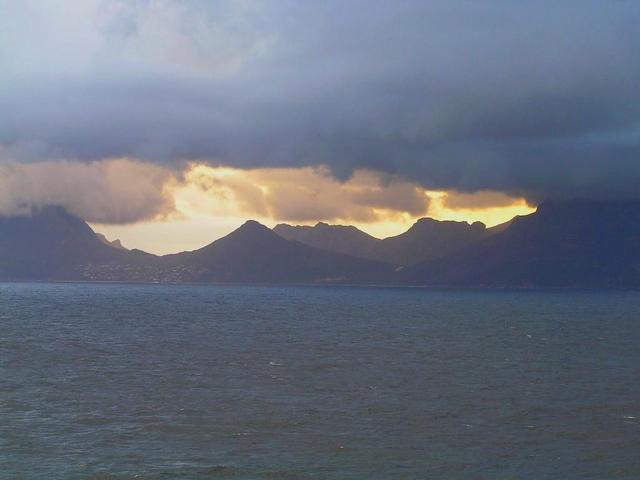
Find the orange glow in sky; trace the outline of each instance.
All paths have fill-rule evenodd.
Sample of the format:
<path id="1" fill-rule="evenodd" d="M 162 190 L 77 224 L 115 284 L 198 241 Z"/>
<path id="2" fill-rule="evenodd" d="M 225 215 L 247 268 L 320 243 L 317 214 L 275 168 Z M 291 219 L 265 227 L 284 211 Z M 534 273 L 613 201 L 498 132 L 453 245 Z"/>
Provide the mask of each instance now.
<path id="1" fill-rule="evenodd" d="M 479 221 L 491 226 L 505 222 L 517 215 L 529 214 L 535 210 L 522 199 L 514 198 L 495 192 L 480 192 L 472 194 L 459 194 L 452 192 L 429 191 L 410 181 L 369 171 L 356 171 L 350 179 L 344 182 L 334 179 L 324 167 L 254 169 L 246 170 L 224 167 L 216 167 L 193 163 L 180 180 L 171 182 L 167 188 L 175 204 L 175 212 L 155 220 L 123 225 L 93 225 L 95 230 L 104 234 L 111 240 L 119 238 L 127 248 L 137 248 L 154 253 L 163 254 L 199 248 L 229 233 L 249 219 L 254 219 L 270 227 L 280 223 L 313 225 L 319 221 L 337 224 L 351 224 L 378 238 L 382 238 L 403 233 L 419 218 L 427 216 L 440 220 Z"/>

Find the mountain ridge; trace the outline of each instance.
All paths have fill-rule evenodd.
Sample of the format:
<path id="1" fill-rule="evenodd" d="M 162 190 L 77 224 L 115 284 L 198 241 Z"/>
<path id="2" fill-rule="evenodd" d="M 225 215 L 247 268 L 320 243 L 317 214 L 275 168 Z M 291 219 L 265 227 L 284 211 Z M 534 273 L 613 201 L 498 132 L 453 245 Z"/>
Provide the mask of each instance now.
<path id="1" fill-rule="evenodd" d="M 490 230 L 482 222 L 472 222 L 441 221 L 426 217 L 417 220 L 410 228 L 401 234 L 381 239 L 376 238 L 352 226 L 332 225 L 320 222 L 313 226 L 293 226 L 286 224 L 279 224 L 274 227 L 275 232 L 287 239 L 299 241 L 315 247 L 347 254 L 400 266 L 405 266 L 444 256 L 457 250 L 490 234 Z"/>
<path id="2" fill-rule="evenodd" d="M 416 265 L 403 272 L 402 282 L 426 286 L 501 287 L 567 287 L 612 288 L 640 285 L 640 201 L 626 202 L 572 200 L 563 202 L 551 201 L 543 202 L 534 213 L 514 218 L 506 228 L 456 254 Z"/>
<path id="3" fill-rule="evenodd" d="M 388 263 L 330 251 L 285 238 L 258 222 L 250 220 L 231 233 L 197 250 L 161 256 L 154 255 L 138 250 L 126 250 L 102 241 L 86 222 L 58 207 L 50 206 L 35 209 L 28 215 L 0 218 L 0 280 L 41 280 L 98 281 L 303 284 L 407 285 L 433 287 L 598 288 L 640 288 L 640 201 L 616 202 L 574 200 L 543 202 L 535 213 L 514 218 L 488 234 L 483 224 L 444 223 L 446 239 L 450 229 L 478 233 L 478 238 L 445 255 L 431 258 L 400 268 Z M 443 223 L 432 220 L 421 220 L 408 230 L 414 233 L 443 227 Z M 406 242 L 425 237 L 412 235 L 397 236 Z M 360 236 L 356 228 L 339 229 Z M 326 224 L 320 228 L 336 231 Z"/>
<path id="4" fill-rule="evenodd" d="M 191 252 L 176 254 L 172 257 L 174 261 L 200 269 L 197 277 L 197 281 L 267 283 L 370 283 L 382 280 L 390 271 L 390 267 L 380 263 L 314 248 L 299 242 L 284 239 L 267 227 L 253 220 L 248 220 L 238 229 L 200 249 Z"/>
<path id="5" fill-rule="evenodd" d="M 389 273 L 390 267 L 385 264 L 316 249 L 298 242 L 285 240 L 268 228 L 253 220 L 249 220 L 228 235 L 194 251 L 158 256 L 138 250 L 126 250 L 105 242 L 91 228 L 87 223 L 60 207 L 50 206 L 32 210 L 30 215 L 0 218 L 0 280 L 78 280 L 101 281 L 186 282 L 276 283 L 370 283 L 382 281 Z"/>

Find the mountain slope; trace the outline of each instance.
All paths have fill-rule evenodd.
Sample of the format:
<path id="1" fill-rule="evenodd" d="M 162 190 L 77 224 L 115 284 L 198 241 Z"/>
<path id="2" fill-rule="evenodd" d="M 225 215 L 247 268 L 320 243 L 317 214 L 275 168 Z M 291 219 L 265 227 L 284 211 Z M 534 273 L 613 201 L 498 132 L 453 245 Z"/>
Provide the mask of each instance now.
<path id="1" fill-rule="evenodd" d="M 105 244 L 84 221 L 70 214 L 60 207 L 48 206 L 31 211 L 30 215 L 0 218 L 0 279 L 74 280 L 104 280 L 127 279 L 125 275 L 115 273 L 126 270 L 124 266 L 130 266 L 131 276 L 137 267 L 154 257 L 139 251 L 128 251 Z"/>
<path id="2" fill-rule="evenodd" d="M 640 286 L 640 202 L 600 202 L 575 200 L 571 201 L 543 203 L 536 212 L 527 216 L 515 218 L 505 229 L 464 250 L 440 259 L 424 262 L 403 272 L 401 282 L 423 285 L 467 286 L 607 287 Z"/>
<path id="3" fill-rule="evenodd" d="M 440 221 L 429 218 L 421 218 L 411 228 L 402 234 L 382 240 L 378 248 L 378 259 L 400 265 L 410 265 L 445 256 L 463 248 L 486 237 L 487 230 L 484 224 L 480 222 L 473 223 L 449 221 Z"/>
<path id="4" fill-rule="evenodd" d="M 384 264 L 368 260 L 322 250 L 294 241 L 284 239 L 266 227 L 254 221 L 249 221 L 230 234 L 196 251 L 167 256 L 165 260 L 174 265 L 181 265 L 190 270 L 194 281 L 215 282 L 281 283 L 374 283 L 387 281 L 392 272 L 392 268 Z"/>
<path id="5" fill-rule="evenodd" d="M 123 245 L 119 239 L 114 239 L 116 240 L 110 241 L 108 240 L 105 235 L 101 234 L 102 233 L 95 232 L 95 234 L 98 238 L 101 241 L 107 245 L 111 246 L 118 249 L 127 250 L 127 248 L 123 246 Z"/>
<path id="6" fill-rule="evenodd" d="M 184 282 L 323 283 L 371 283 L 387 281 L 393 267 L 380 263 L 325 251 L 284 239 L 256 222 L 250 221 L 232 233 L 199 250 L 160 257 L 136 250 L 127 250 L 106 242 L 82 220 L 70 214 L 60 207 L 46 207 L 32 210 L 31 215 L 0 218 L 0 280 L 80 280 L 103 281 Z"/>
<path id="7" fill-rule="evenodd" d="M 395 265 L 409 265 L 444 256 L 480 240 L 488 235 L 485 225 L 479 222 L 468 224 L 467 222 L 439 221 L 429 218 L 419 219 L 409 230 L 401 234 L 381 240 L 371 236 L 351 226 L 328 225 L 320 222 L 314 227 L 279 224 L 273 230 L 286 239 L 296 240 L 311 246 L 327 250 L 389 263 Z"/>
<path id="8" fill-rule="evenodd" d="M 356 256 L 364 258 L 377 259 L 375 252 L 380 240 L 352 226 L 334 225 L 330 225 L 323 222 L 319 222 L 314 226 L 293 226 L 286 224 L 279 224 L 274 227 L 273 231 L 282 237 L 289 240 L 294 240 L 313 247 L 329 251 Z"/>

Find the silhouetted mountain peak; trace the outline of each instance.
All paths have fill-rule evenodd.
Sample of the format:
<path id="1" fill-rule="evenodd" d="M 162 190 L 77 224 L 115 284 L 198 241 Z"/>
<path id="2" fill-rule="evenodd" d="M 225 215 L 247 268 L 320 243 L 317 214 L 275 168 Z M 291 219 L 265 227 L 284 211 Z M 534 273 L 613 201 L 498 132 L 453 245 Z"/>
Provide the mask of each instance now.
<path id="1" fill-rule="evenodd" d="M 640 278 L 640 201 L 627 201 L 587 200 L 577 199 L 546 201 L 540 205 L 535 213 L 515 218 L 482 241 L 460 252 L 416 266 L 414 278 L 425 284 L 436 285 L 533 286 L 610 286 L 639 285 Z"/>
<path id="2" fill-rule="evenodd" d="M 302 243 L 313 242 L 314 237 L 322 240 L 334 242 L 340 240 L 356 239 L 357 238 L 375 241 L 379 240 L 353 226 L 349 225 L 333 225 L 323 222 L 319 222 L 312 226 L 295 226 L 287 224 L 279 224 L 274 227 L 273 231 L 287 239 L 301 241 Z M 311 245 L 321 248 L 319 245 Z"/>
<path id="3" fill-rule="evenodd" d="M 324 222 L 319 222 L 314 226 L 293 226 L 286 224 L 278 224 L 273 231 L 283 238 L 289 240 L 294 240 L 313 247 L 333 252 L 351 255 L 358 257 L 376 259 L 371 254 L 380 240 L 360 230 L 353 226 L 331 225 Z"/>
<path id="4" fill-rule="evenodd" d="M 413 226 L 420 225 L 430 225 L 439 223 L 441 222 L 430 217 L 423 217 L 414 222 Z"/>
<path id="5" fill-rule="evenodd" d="M 289 240 L 296 240 L 311 246 L 331 251 L 384 262 L 396 265 L 407 265 L 447 254 L 482 238 L 487 234 L 485 225 L 479 221 L 473 223 L 449 221 L 440 221 L 429 217 L 418 219 L 405 233 L 380 240 L 352 226 L 330 225 L 319 221 L 314 227 L 279 224 L 273 229 L 277 234 Z"/>
<path id="6" fill-rule="evenodd" d="M 286 241 L 269 228 L 254 220 L 248 220 L 235 230 L 225 236 L 194 252 L 202 251 L 210 249 L 219 244 L 232 244 L 237 248 L 241 248 L 254 250 L 258 250 L 263 247 L 276 243 Z"/>
<path id="7" fill-rule="evenodd" d="M 244 236 L 261 235 L 274 236 L 273 232 L 267 227 L 257 221 L 253 220 L 248 220 L 243 224 L 229 235 L 238 236 Z"/>
<path id="8" fill-rule="evenodd" d="M 101 242 L 105 244 L 114 248 L 124 250 L 128 250 L 127 248 L 123 246 L 122 242 L 118 239 L 111 241 L 106 238 L 106 236 L 100 233 L 96 232 L 95 234 Z"/>
<path id="9" fill-rule="evenodd" d="M 63 207 L 52 205 L 38 207 L 34 207 L 27 213 L 20 215 L 0 218 L 0 228 L 4 229 L 6 235 L 30 237 L 30 242 L 36 238 L 41 241 L 63 239 L 70 237 L 82 237 L 86 238 L 94 236 L 93 232 L 89 226 L 81 219 L 71 214 Z"/>
<path id="10" fill-rule="evenodd" d="M 470 223 L 463 221 L 441 220 L 437 220 L 430 217 L 424 217 L 417 220 L 409 229 L 406 233 L 414 231 L 427 231 L 439 229 L 467 229 L 482 230 L 486 229 L 486 225 L 484 223 L 477 221 L 470 224 Z"/>
<path id="11" fill-rule="evenodd" d="M 0 218 L 0 278 L 67 279 L 106 279 L 105 272 L 110 269 L 110 276 L 114 271 L 114 265 L 127 265 L 128 270 L 126 274 L 117 278 L 131 279 L 133 265 L 141 259 L 141 255 L 131 256 L 128 251 L 115 248 L 102 242 L 87 223 L 58 206 L 45 206 L 31 209 L 30 214 L 11 217 Z M 110 265 L 103 268 L 98 265 Z"/>
<path id="12" fill-rule="evenodd" d="M 255 221 L 247 221 L 240 227 L 226 236 L 196 251 L 173 256 L 172 262 L 188 266 L 194 273 L 195 279 L 203 281 L 289 282 L 343 282 L 366 278 L 365 282 L 376 281 L 388 274 L 390 267 L 383 264 L 319 249 L 306 245 L 301 242 L 289 240 Z M 298 228 L 286 225 L 280 228 Z M 314 227 L 304 227 L 310 229 Z"/>
<path id="13" fill-rule="evenodd" d="M 325 222 L 317 222 L 314 227 L 309 227 L 307 228 L 323 231 L 327 231 L 331 230 L 335 231 L 339 231 L 356 232 L 365 235 L 369 235 L 360 230 L 354 226 L 350 225 L 332 225 Z"/>
<path id="14" fill-rule="evenodd" d="M 251 219 L 247 219 L 240 228 L 244 227 L 248 227 L 253 228 L 258 227 L 267 228 L 259 222 L 255 220 Z"/>

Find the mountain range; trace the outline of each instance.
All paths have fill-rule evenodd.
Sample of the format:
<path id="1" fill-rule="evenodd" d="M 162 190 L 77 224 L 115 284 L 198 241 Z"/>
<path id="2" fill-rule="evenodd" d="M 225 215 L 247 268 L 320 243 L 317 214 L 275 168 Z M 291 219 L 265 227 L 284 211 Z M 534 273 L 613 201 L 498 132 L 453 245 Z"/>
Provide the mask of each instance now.
<path id="1" fill-rule="evenodd" d="M 171 255 L 157 256 L 137 250 L 126 250 L 117 242 L 109 242 L 101 235 L 96 233 L 82 220 L 70 214 L 61 207 L 50 206 L 33 210 L 30 215 L 0 218 L 0 279 L 9 280 L 123 281 L 166 282 L 302 283 L 381 283 L 386 281 L 393 270 L 391 265 L 327 251 L 284 239 L 268 228 L 254 221 L 249 221 L 230 234 L 198 250 Z"/>
<path id="2" fill-rule="evenodd" d="M 56 206 L 33 209 L 29 215 L 0 218 L 0 280 L 180 282 L 285 284 L 376 284 L 449 287 L 567 287 L 624 288 L 640 286 L 640 202 L 570 200 L 544 202 L 530 215 L 518 217 L 503 225 L 487 229 L 482 223 L 453 222 L 422 218 L 403 234 L 379 240 L 353 227 L 319 223 L 314 227 L 279 224 L 272 230 L 251 219 L 230 234 L 198 250 L 162 256 L 125 249 L 119 241 L 109 242 L 81 219 Z"/>
<path id="3" fill-rule="evenodd" d="M 298 241 L 314 247 L 401 266 L 410 265 L 442 257 L 455 252 L 490 235 L 492 231 L 479 221 L 471 224 L 466 222 L 438 221 L 431 218 L 421 218 L 404 233 L 383 239 L 378 239 L 367 234 L 352 226 L 331 225 L 319 223 L 313 227 L 305 226 L 292 226 L 285 224 L 275 226 L 274 231 L 286 239 Z"/>
<path id="4" fill-rule="evenodd" d="M 403 272 L 403 283 L 446 286 L 531 287 L 541 286 L 556 287 L 620 288 L 640 286 L 640 202 L 621 202 L 566 201 L 562 202 L 546 202 L 540 205 L 535 213 L 513 219 L 507 228 L 452 255 L 415 265 Z"/>

